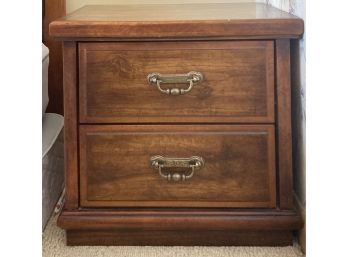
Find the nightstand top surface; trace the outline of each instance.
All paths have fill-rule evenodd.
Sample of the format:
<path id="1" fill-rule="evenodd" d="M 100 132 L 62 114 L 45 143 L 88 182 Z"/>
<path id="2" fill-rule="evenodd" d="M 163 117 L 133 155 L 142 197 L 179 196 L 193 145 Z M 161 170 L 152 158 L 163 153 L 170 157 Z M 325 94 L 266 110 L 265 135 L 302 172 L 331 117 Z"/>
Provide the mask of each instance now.
<path id="1" fill-rule="evenodd" d="M 166 21 L 219 20 L 233 20 L 248 19 L 252 20 L 257 19 L 292 19 L 297 17 L 273 7 L 258 3 L 220 3 L 216 4 L 155 4 L 133 5 L 87 5 L 66 16 L 63 20 L 72 21 L 157 21 Z"/>
<path id="2" fill-rule="evenodd" d="M 221 36 L 239 36 L 243 37 L 247 34 L 250 36 L 281 35 L 284 37 L 297 37 L 303 33 L 303 21 L 297 17 L 273 7 L 259 3 L 216 3 L 214 4 L 156 4 L 134 5 L 87 5 L 60 19 L 55 21 L 50 24 L 50 34 L 55 37 L 126 37 L 143 37 L 142 33 L 135 33 L 134 28 L 143 29 L 150 29 L 147 34 L 150 37 L 171 37 L 170 34 L 176 31 L 179 36 L 185 29 L 184 37 L 188 36 L 190 29 L 193 37 L 198 36 L 220 36 L 213 33 L 209 33 L 209 30 L 215 30 L 214 26 L 225 27 L 226 35 Z M 212 25 L 211 29 L 207 28 Z"/>

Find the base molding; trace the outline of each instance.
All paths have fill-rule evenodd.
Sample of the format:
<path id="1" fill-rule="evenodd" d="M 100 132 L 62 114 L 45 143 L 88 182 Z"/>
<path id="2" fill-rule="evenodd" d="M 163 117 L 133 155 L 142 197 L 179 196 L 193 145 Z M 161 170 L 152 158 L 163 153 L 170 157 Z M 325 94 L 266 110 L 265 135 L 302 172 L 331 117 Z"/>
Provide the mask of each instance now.
<path id="1" fill-rule="evenodd" d="M 211 246 L 244 245 L 262 246 L 291 245 L 293 241 L 293 231 L 302 227 L 302 220 L 296 211 L 263 210 L 245 211 L 227 210 L 178 210 L 162 209 L 160 210 L 96 210 L 63 211 L 58 219 L 58 225 L 67 231 L 67 245 L 135 245 L 172 246 L 176 245 L 187 246 L 194 245 Z"/>
<path id="2" fill-rule="evenodd" d="M 113 245 L 126 246 L 194 246 L 228 246 L 232 245 L 237 246 L 283 246 L 292 245 L 293 241 L 293 235 L 291 231 L 186 231 L 182 230 L 176 231 L 156 231 L 158 230 L 146 231 L 102 230 L 67 230 L 67 245 L 74 246 L 79 246 L 86 245 L 90 246 L 97 245 L 109 246 Z"/>

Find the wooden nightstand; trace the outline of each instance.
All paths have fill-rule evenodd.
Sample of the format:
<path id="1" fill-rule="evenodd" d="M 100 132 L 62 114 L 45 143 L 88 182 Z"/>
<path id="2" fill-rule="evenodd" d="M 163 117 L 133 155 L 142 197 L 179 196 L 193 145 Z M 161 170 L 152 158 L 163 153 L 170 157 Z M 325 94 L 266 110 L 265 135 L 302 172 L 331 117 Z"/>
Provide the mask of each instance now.
<path id="1" fill-rule="evenodd" d="M 292 232 L 302 226 L 301 218 L 294 208 L 292 192 L 290 48 L 290 40 L 296 40 L 303 34 L 303 20 L 264 4 L 188 4 L 184 5 L 88 6 L 50 24 L 50 35 L 64 41 L 64 97 L 65 121 L 66 201 L 64 209 L 57 224 L 67 230 L 67 243 L 71 245 L 286 245 L 292 243 Z"/>

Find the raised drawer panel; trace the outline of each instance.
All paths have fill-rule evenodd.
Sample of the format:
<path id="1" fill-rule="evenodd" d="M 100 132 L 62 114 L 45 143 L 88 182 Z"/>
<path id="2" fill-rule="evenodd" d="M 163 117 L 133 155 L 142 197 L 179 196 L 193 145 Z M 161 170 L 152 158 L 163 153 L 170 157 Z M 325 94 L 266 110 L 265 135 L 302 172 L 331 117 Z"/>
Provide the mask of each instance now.
<path id="1" fill-rule="evenodd" d="M 155 123 L 162 122 L 223 122 L 270 123 L 274 122 L 274 52 L 273 41 L 210 41 L 206 42 L 137 42 L 119 43 L 79 43 L 79 97 L 80 123 L 112 123 L 145 122 Z M 203 80 L 195 85 L 190 92 L 182 95 L 167 95 L 160 92 L 155 85 L 150 85 L 146 79 L 149 74 L 157 72 L 163 74 L 185 74 L 191 71 L 203 73 Z M 165 89 L 177 88 L 185 89 L 189 84 L 169 84 L 161 85 Z"/>
<path id="2" fill-rule="evenodd" d="M 109 125 L 82 125 L 80 129 L 80 197 L 81 207 L 123 207 L 127 206 L 138 207 L 142 206 L 157 207 L 240 207 L 275 208 L 276 199 L 274 126 L 270 125 L 252 126 L 214 125 L 198 126 L 176 125 L 171 126 L 165 125 L 122 125 L 117 126 Z M 205 165 L 195 172 L 193 176 L 185 181 L 169 181 L 160 176 L 158 169 L 151 166 L 150 161 L 151 157 L 158 155 L 169 157 L 182 157 L 198 156 L 203 158 Z M 181 174 L 188 171 L 186 167 L 179 167 L 181 163 L 173 165 L 178 167 L 167 167 L 163 168 L 164 173 L 174 171 Z"/>

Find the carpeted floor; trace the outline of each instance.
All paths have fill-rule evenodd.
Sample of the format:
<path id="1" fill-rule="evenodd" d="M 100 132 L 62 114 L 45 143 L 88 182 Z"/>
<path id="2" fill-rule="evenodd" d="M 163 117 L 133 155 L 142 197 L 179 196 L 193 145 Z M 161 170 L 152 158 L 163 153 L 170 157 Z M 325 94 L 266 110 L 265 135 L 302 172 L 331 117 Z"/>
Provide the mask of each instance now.
<path id="1" fill-rule="evenodd" d="M 101 246 L 85 247 L 69 247 L 65 245 L 65 235 L 64 231 L 56 226 L 56 216 L 52 216 L 43 234 L 43 257 L 175 257 L 246 257 L 302 257 L 304 256 L 300 251 L 298 246 L 280 247 L 149 247 L 142 247 L 126 246 L 120 247 L 116 246 L 108 247 Z"/>

